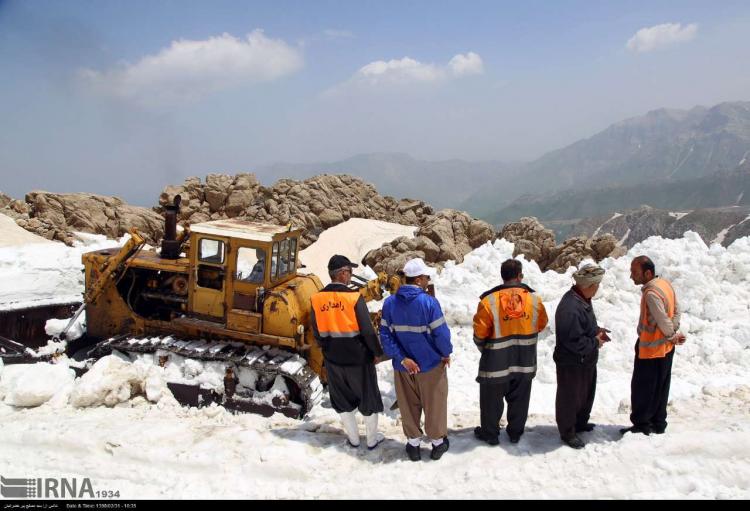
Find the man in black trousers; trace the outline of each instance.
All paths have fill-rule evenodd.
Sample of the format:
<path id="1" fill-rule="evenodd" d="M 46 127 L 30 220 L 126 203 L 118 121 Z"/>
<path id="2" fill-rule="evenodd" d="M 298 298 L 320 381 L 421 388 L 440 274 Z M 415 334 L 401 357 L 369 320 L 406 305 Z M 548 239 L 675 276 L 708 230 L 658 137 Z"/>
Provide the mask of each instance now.
<path id="1" fill-rule="evenodd" d="M 556 423 L 563 443 L 575 449 L 581 449 L 586 445 L 577 433 L 592 431 L 595 425 L 588 422 L 593 404 L 596 387 L 598 352 L 602 345 L 609 340 L 607 330 L 598 326 L 591 301 L 597 292 L 605 270 L 595 265 L 585 265 L 572 275 L 576 283 L 562 298 L 556 310 L 556 343 L 553 356 L 556 366 L 557 380 L 556 409 Z"/>

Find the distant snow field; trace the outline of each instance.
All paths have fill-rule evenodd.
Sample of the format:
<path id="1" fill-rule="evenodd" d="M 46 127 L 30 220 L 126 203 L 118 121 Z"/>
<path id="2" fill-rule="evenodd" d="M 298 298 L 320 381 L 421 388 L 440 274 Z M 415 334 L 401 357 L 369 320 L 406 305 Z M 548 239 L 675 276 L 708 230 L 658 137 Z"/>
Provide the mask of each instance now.
<path id="1" fill-rule="evenodd" d="M 449 263 L 435 279 L 436 292 L 452 331 L 454 352 L 449 374 L 449 451 L 439 462 L 429 461 L 429 445 L 423 443 L 423 461 L 419 464 L 406 460 L 398 411 L 387 410 L 396 398 L 390 363 L 379 364 L 378 373 L 386 411 L 380 422 L 387 439 L 376 451 L 348 448 L 337 417 L 326 400 L 301 421 L 275 416 L 232 415 L 220 407 L 193 409 L 179 407 L 165 387 L 165 369 L 111 357 L 103 358 L 84 377 L 74 379 L 65 359 L 56 365 L 0 366 L 0 472 L 5 477 L 89 477 L 95 489 L 118 490 L 122 498 L 383 498 L 387 499 L 504 498 L 750 498 L 750 271 L 750 238 L 741 238 L 728 247 L 706 244 L 692 231 L 677 241 L 652 237 L 634 246 L 625 257 L 602 261 L 606 273 L 594 305 L 600 324 L 612 330 L 612 341 L 602 348 L 598 369 L 598 384 L 592 419 L 598 428 L 583 436 L 587 447 L 579 452 L 561 445 L 554 420 L 555 368 L 552 359 L 555 307 L 572 282 L 573 267 L 564 274 L 540 271 L 536 263 L 523 261 L 525 280 L 543 299 L 552 323 L 540 336 L 538 363 L 526 432 L 517 446 L 509 443 L 503 432 L 498 448 L 476 442 L 472 433 L 479 420 L 478 389 L 475 379 L 479 355 L 472 341 L 472 320 L 480 293 L 500 282 L 500 263 L 512 255 L 513 245 L 503 240 L 476 248 L 461 264 Z M 675 354 L 667 434 L 620 436 L 618 428 L 629 424 L 629 396 L 640 291 L 629 279 L 630 258 L 643 253 L 653 258 L 659 274 L 673 282 L 683 314 L 682 328 L 689 340 Z M 16 303 L 81 291 L 80 268 L 71 262 L 91 248 L 58 246 L 42 258 L 28 245 L 0 249 L 0 303 Z M 368 224 L 340 231 L 333 239 L 324 234 L 308 251 L 319 266 L 333 251 L 360 258 L 365 247 L 358 241 Z M 40 287 L 53 267 L 63 286 Z M 215 367 L 194 377 L 211 380 Z M 33 262 L 11 263 L 31 253 Z M 350 255 L 342 246 L 359 247 Z"/>

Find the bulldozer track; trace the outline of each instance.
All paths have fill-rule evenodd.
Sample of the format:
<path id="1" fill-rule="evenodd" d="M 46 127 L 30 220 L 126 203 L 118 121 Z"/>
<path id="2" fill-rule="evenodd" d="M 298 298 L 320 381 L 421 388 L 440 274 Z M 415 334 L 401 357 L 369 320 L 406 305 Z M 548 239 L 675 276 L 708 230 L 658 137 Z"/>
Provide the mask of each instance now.
<path id="1" fill-rule="evenodd" d="M 114 350 L 130 354 L 146 354 L 167 355 L 171 353 L 190 359 L 221 362 L 251 369 L 259 374 L 272 379 L 279 375 L 296 385 L 290 400 L 274 399 L 271 403 L 257 399 L 251 394 L 238 392 L 231 395 L 221 394 L 194 386 L 177 383 L 169 383 L 170 388 L 177 399 L 184 404 L 202 406 L 216 402 L 229 409 L 269 416 L 276 411 L 293 418 L 301 418 L 320 401 L 323 393 L 323 386 L 317 374 L 309 368 L 305 359 L 298 354 L 275 348 L 255 346 L 236 342 L 224 341 L 189 340 L 171 336 L 159 337 L 145 337 L 117 336 L 97 344 L 88 354 L 96 359 L 110 354 Z M 184 387 L 196 387 L 193 391 L 193 395 L 184 396 L 182 400 L 178 394 L 191 391 Z"/>

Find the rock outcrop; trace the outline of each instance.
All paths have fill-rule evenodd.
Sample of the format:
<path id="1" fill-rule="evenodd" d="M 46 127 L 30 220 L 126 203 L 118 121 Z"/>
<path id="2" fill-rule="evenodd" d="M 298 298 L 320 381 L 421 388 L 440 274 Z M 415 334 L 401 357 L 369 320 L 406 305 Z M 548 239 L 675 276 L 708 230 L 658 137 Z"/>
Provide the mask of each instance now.
<path id="1" fill-rule="evenodd" d="M 238 174 L 234 176 L 209 174 L 203 184 L 199 178 L 189 177 L 181 186 L 167 186 L 160 197 L 160 206 L 171 204 L 175 195 L 180 194 L 183 200 L 179 219 L 185 225 L 216 219 L 237 218 L 283 225 L 290 223 L 295 227 L 306 229 L 301 243 L 303 249 L 315 241 L 323 230 L 343 222 L 353 217 L 382 220 L 407 225 L 421 226 L 434 212 L 433 208 L 421 201 L 406 199 L 399 200 L 379 195 L 372 185 L 361 180 L 347 175 L 321 175 L 302 181 L 287 179 L 280 180 L 271 187 L 262 187 L 253 174 Z"/>
<path id="2" fill-rule="evenodd" d="M 607 257 L 618 257 L 627 251 L 620 246 L 617 239 L 610 234 L 589 238 L 585 236 L 575 236 L 558 245 L 555 244 L 554 234 L 551 230 L 547 229 L 533 217 L 525 217 L 516 222 L 506 224 L 497 237 L 503 238 L 515 244 L 514 257 L 522 253 L 526 259 L 535 260 L 542 270 L 552 270 L 563 273 L 569 266 L 577 266 L 584 258 L 591 258 L 598 262 Z"/>
<path id="3" fill-rule="evenodd" d="M 495 235 L 490 225 L 483 221 L 471 218 L 468 214 L 450 209 L 446 209 L 427 219 L 417 232 L 414 238 L 399 237 L 390 243 L 367 253 L 363 259 L 364 263 L 370 266 L 377 272 L 383 271 L 392 274 L 403 268 L 405 262 L 412 258 L 419 257 L 429 264 L 438 266 L 445 261 L 454 260 L 460 264 L 467 253 L 492 239 Z"/>
<path id="4" fill-rule="evenodd" d="M 1 210 L 3 214 L 13 217 L 18 225 L 44 238 L 72 244 L 75 239 L 74 232 L 81 232 L 104 235 L 110 238 L 117 238 L 125 234 L 130 227 L 136 227 L 146 238 L 149 243 L 155 244 L 162 237 L 164 225 L 162 216 L 150 209 L 129 205 L 119 198 L 83 193 L 59 194 L 41 191 L 35 191 L 27 194 L 24 201 L 12 200 Z"/>

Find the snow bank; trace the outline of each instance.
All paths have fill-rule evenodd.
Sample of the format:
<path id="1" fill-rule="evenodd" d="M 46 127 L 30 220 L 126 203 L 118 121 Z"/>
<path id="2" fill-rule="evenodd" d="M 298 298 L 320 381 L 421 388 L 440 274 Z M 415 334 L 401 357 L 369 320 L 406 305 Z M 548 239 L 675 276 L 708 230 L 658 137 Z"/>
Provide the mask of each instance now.
<path id="1" fill-rule="evenodd" d="M 594 410 L 603 409 L 618 412 L 623 401 L 629 407 L 630 383 L 641 291 L 629 278 L 630 261 L 637 255 L 646 254 L 654 260 L 658 274 L 673 282 L 683 314 L 681 330 L 688 335 L 687 344 L 677 348 L 673 371 L 672 397 L 688 397 L 696 394 L 706 385 L 713 384 L 734 386 L 748 382 L 747 369 L 750 364 L 750 331 L 747 327 L 750 314 L 750 238 L 739 239 L 727 249 L 716 244 L 708 248 L 696 233 L 688 232 L 683 238 L 674 240 L 652 237 L 634 246 L 625 257 L 604 260 L 601 264 L 607 271 L 593 303 L 599 323 L 611 330 L 612 341 L 601 350 L 598 368 L 598 386 Z M 478 408 L 478 387 L 474 380 L 478 366 L 479 354 L 472 342 L 472 320 L 481 293 L 502 282 L 500 274 L 500 264 L 512 255 L 513 244 L 499 239 L 494 245 L 488 243 L 468 254 L 462 264 L 447 263 L 445 268 L 435 279 L 436 292 L 452 331 L 455 350 L 450 397 L 450 408 L 469 409 Z M 536 290 L 544 302 L 550 319 L 550 326 L 540 335 L 537 377 L 532 392 L 531 411 L 548 413 L 553 410 L 556 385 L 555 365 L 552 359 L 555 326 L 554 313 L 561 297 L 573 283 L 571 275 L 576 269 L 571 267 L 565 274 L 540 271 L 536 263 L 525 261 L 522 257 L 526 283 Z"/>
<path id="2" fill-rule="evenodd" d="M 87 235 L 71 248 L 60 242 L 37 243 L 0 247 L 0 310 L 9 310 L 28 307 L 69 303 L 80 301 L 84 286 L 83 266 L 81 262 L 82 254 L 90 251 L 115 247 L 124 243 L 128 235 L 119 241 L 109 240 L 99 235 Z"/>
<path id="3" fill-rule="evenodd" d="M 82 377 L 76 380 L 70 396 L 70 405 L 79 408 L 104 405 L 110 407 L 123 403 L 138 395 L 145 395 L 148 400 L 157 403 L 162 397 L 171 396 L 161 368 L 140 360 L 132 363 L 112 354 L 99 360 Z"/>
<path id="4" fill-rule="evenodd" d="M 39 363 L 35 364 L 21 364 L 5 367 L 0 374 L 0 399 L 7 405 L 22 407 L 34 407 L 39 406 L 49 401 L 59 393 L 65 394 L 74 380 L 74 372 L 64 363 L 56 364 Z"/>
<path id="5" fill-rule="evenodd" d="M 5 247 L 16 246 L 24 244 L 49 244 L 53 242 L 30 232 L 17 225 L 14 219 L 0 213 L 0 247 Z"/>
<path id="6" fill-rule="evenodd" d="M 327 262 L 333 254 L 341 254 L 358 264 L 367 252 L 393 240 L 401 236 L 412 237 L 418 228 L 413 226 L 408 226 L 382 221 L 357 218 L 352 218 L 344 222 L 322 232 L 317 241 L 310 246 L 300 252 L 300 261 L 306 266 L 305 271 L 316 274 L 325 285 L 331 281 L 328 277 Z M 361 267 L 355 273 L 362 274 Z"/>

